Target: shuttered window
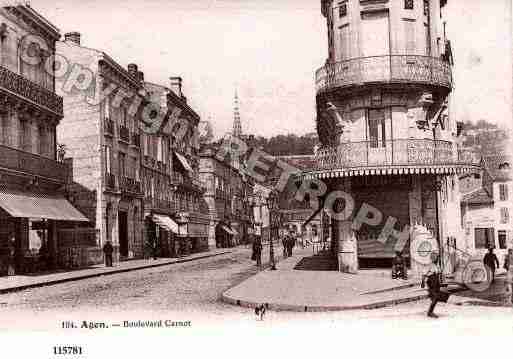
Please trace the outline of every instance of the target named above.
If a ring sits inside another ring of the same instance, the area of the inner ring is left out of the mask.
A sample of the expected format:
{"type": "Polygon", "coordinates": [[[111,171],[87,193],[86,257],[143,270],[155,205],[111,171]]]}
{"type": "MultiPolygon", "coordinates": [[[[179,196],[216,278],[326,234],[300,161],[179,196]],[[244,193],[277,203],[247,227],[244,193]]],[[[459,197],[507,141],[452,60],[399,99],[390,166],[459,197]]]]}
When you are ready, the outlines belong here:
{"type": "Polygon", "coordinates": [[[500,211],[501,224],[505,224],[509,223],[509,209],[505,207],[503,208],[501,208],[500,211]]]}
{"type": "Polygon", "coordinates": [[[415,27],[416,23],[414,20],[406,19],[403,21],[404,25],[404,31],[405,41],[404,39],[405,53],[407,55],[411,55],[415,54],[416,50],[415,33],[415,27]]]}
{"type": "Polygon", "coordinates": [[[342,60],[346,60],[350,58],[350,29],[349,25],[345,25],[340,28],[340,44],[341,58],[342,60]]]}
{"type": "Polygon", "coordinates": [[[507,184],[499,184],[499,193],[500,201],[507,201],[508,199],[508,188],[507,184]]]}

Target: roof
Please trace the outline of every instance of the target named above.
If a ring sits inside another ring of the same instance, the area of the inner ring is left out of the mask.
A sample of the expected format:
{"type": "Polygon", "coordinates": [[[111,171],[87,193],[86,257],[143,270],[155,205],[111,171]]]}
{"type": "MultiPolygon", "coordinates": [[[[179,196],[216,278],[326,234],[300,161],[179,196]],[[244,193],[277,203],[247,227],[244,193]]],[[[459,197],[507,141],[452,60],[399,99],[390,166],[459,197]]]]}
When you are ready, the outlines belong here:
{"type": "Polygon", "coordinates": [[[511,157],[503,153],[499,154],[482,157],[482,164],[485,169],[491,177],[493,181],[499,182],[512,180],[513,178],[511,174],[511,157]]]}
{"type": "Polygon", "coordinates": [[[461,204],[476,205],[493,204],[493,199],[491,195],[483,188],[479,188],[479,189],[463,195],[461,200],[461,204]]]}

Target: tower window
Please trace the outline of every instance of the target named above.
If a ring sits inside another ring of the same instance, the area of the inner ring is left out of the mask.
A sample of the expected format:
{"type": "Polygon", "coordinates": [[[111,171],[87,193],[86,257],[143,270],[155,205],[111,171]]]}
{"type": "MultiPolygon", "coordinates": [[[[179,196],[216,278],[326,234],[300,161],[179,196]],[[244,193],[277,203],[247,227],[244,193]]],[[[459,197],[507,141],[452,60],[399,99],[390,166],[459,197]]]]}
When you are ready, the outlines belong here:
{"type": "Polygon", "coordinates": [[[342,2],[344,3],[339,3],[339,17],[343,17],[347,15],[347,2],[342,2]]]}
{"type": "Polygon", "coordinates": [[[404,0],[404,8],[409,10],[413,10],[414,8],[414,0],[404,0]]]}

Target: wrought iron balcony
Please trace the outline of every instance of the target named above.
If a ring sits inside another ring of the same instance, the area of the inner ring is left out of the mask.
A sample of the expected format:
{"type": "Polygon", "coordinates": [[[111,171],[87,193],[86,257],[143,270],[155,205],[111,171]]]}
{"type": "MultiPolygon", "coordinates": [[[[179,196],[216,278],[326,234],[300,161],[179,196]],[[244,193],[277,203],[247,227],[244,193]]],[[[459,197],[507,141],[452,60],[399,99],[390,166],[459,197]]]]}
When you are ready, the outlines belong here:
{"type": "Polygon", "coordinates": [[[126,143],[130,143],[130,133],[129,128],[121,125],[119,128],[119,134],[120,140],[126,143]]]}
{"type": "Polygon", "coordinates": [[[47,178],[55,181],[65,183],[68,173],[68,166],[63,163],[41,156],[2,145],[0,145],[0,168],[4,168],[29,174],[30,175],[47,178]]]}
{"type": "Polygon", "coordinates": [[[35,104],[44,108],[59,116],[63,116],[63,98],[41,86],[14,72],[0,65],[0,88],[4,89],[35,104]]]}
{"type": "Polygon", "coordinates": [[[362,85],[374,83],[413,83],[444,87],[450,90],[453,82],[451,68],[449,63],[439,58],[425,56],[411,55],[389,55],[385,56],[378,56],[357,58],[333,63],[329,63],[316,71],[316,89],[318,93],[331,89],[362,85]]]}
{"type": "Polygon", "coordinates": [[[450,142],[438,140],[422,139],[399,139],[397,140],[352,142],[340,144],[337,148],[322,149],[317,152],[316,157],[317,168],[313,170],[324,170],[339,169],[358,170],[370,167],[375,168],[391,167],[430,166],[453,166],[463,165],[474,166],[478,164],[476,160],[466,152],[456,150],[456,145],[450,142]]]}
{"type": "Polygon", "coordinates": [[[122,192],[128,193],[132,193],[137,194],[141,193],[141,183],[138,181],[134,179],[126,177],[121,177],[120,180],[120,188],[122,192]]]}

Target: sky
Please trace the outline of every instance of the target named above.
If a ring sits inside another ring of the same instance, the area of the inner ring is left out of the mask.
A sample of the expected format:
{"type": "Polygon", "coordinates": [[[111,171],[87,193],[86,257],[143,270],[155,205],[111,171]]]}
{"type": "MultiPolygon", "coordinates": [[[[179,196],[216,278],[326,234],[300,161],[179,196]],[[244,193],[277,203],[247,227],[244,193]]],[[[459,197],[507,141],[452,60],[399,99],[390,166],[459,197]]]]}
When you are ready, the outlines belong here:
{"type": "MultiPolygon", "coordinates": [[[[148,81],[169,86],[169,77],[177,75],[183,77],[183,89],[190,105],[206,120],[210,119],[217,137],[231,130],[233,119],[233,100],[235,89],[238,91],[243,132],[266,136],[291,133],[299,135],[315,131],[315,104],[314,73],[325,61],[327,54],[326,22],[320,11],[320,0],[32,0],[31,5],[59,28],[62,34],[72,31],[82,32],[82,45],[103,50],[125,67],[129,63],[137,63],[148,81]]],[[[512,50],[509,0],[449,0],[444,12],[456,62],[454,70],[456,85],[451,112],[457,119],[475,121],[483,119],[496,123],[506,124],[512,122],[512,50]]]]}

